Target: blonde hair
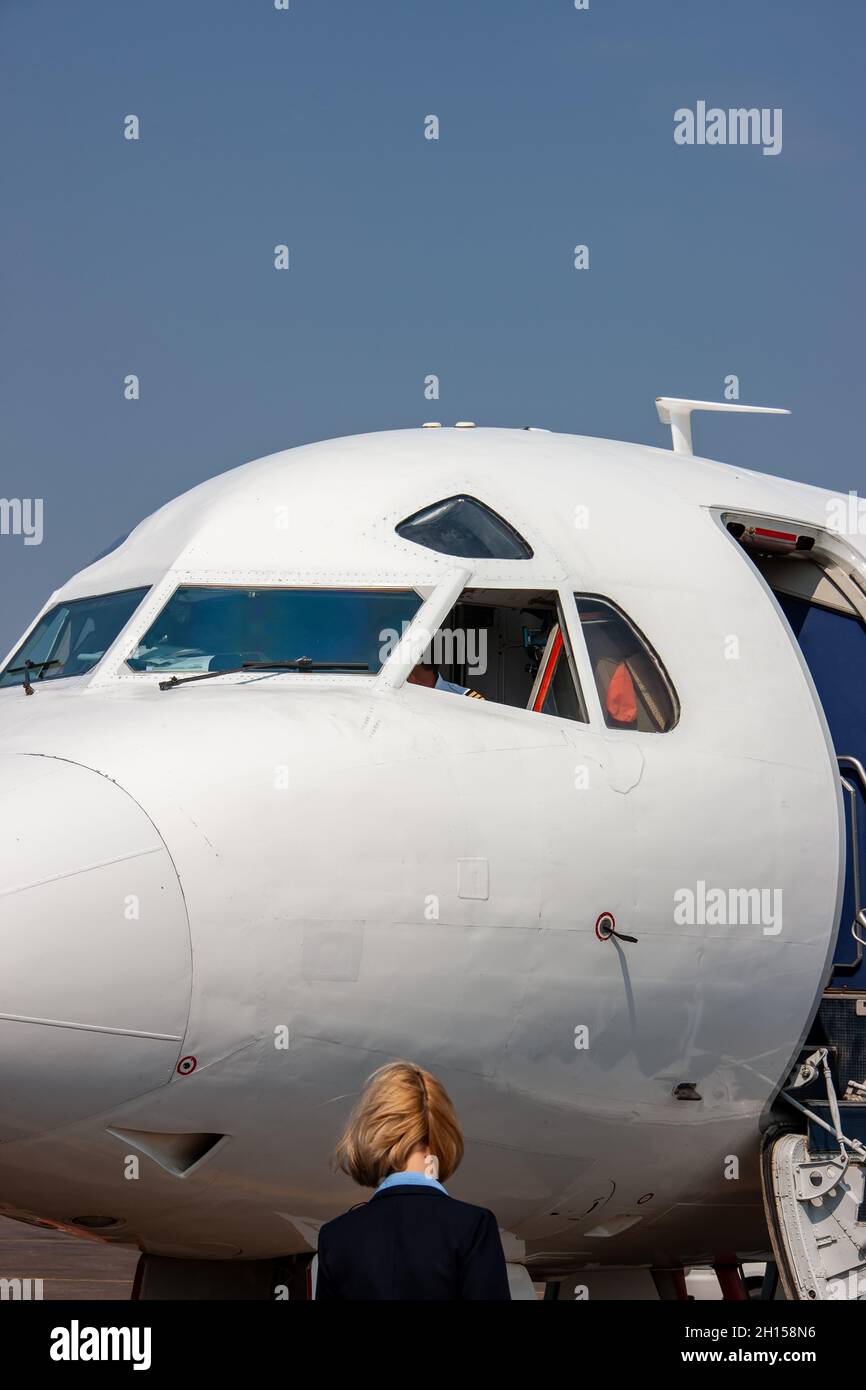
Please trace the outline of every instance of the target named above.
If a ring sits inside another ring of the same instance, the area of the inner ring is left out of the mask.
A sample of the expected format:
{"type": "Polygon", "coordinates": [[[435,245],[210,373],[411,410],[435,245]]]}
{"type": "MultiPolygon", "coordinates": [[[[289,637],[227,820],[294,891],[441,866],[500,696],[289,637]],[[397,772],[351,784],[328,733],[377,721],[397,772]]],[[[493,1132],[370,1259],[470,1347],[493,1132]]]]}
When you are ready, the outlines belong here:
{"type": "Polygon", "coordinates": [[[411,1149],[423,1143],[438,1161],[438,1171],[432,1175],[445,1180],[456,1170],[463,1156],[464,1144],[462,1132],[452,1103],[443,1086],[432,1074],[415,1064],[400,1060],[383,1066],[370,1076],[335,1150],[333,1163],[363,1187],[376,1187],[389,1173],[404,1171],[411,1149]]]}

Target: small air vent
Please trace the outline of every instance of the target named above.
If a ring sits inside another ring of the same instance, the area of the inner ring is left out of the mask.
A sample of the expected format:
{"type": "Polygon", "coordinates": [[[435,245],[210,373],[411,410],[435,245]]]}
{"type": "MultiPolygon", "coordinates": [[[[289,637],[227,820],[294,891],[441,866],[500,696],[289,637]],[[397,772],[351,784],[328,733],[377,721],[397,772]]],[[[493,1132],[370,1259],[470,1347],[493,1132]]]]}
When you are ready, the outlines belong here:
{"type": "Polygon", "coordinates": [[[123,1142],[154,1160],[164,1170],[178,1177],[185,1176],[221,1143],[228,1136],[211,1133],[167,1133],[115,1128],[109,1127],[108,1131],[123,1142]]]}

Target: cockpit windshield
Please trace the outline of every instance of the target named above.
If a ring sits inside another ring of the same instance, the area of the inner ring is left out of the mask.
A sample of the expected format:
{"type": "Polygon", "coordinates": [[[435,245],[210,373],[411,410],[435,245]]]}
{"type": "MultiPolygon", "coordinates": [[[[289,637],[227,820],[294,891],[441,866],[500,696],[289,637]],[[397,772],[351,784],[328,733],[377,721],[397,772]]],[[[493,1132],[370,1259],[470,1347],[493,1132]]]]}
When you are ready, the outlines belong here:
{"type": "Polygon", "coordinates": [[[177,589],[127,660],[131,669],[139,671],[230,671],[247,663],[290,662],[306,657],[315,663],[356,663],[376,674],[423,601],[414,590],[383,590],[183,586],[177,589]]]}
{"type": "Polygon", "coordinates": [[[0,675],[0,687],[82,675],[90,671],[101,659],[149,590],[145,587],[57,604],[47,612],[11,658],[0,675]]]}

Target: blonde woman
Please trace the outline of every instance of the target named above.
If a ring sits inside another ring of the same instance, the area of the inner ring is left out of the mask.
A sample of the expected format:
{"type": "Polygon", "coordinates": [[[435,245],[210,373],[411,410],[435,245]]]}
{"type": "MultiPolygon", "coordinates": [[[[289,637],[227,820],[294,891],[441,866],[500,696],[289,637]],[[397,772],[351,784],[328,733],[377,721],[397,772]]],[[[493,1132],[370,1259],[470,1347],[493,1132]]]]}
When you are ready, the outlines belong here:
{"type": "Polygon", "coordinates": [[[376,1189],[371,1199],[323,1226],[319,1234],[316,1300],[506,1300],[510,1297],[504,1256],[494,1213],[450,1197],[443,1183],[454,1173],[463,1156],[463,1137],[453,1106],[445,1090],[433,1075],[413,1063],[397,1060],[371,1075],[335,1151],[335,1163],[361,1186],[376,1189]]]}

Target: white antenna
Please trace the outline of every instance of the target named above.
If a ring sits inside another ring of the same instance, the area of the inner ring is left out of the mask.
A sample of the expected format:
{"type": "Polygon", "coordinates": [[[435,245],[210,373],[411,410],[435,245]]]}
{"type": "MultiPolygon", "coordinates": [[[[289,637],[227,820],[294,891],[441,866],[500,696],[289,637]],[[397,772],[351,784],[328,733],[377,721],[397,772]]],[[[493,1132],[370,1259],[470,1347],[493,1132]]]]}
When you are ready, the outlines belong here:
{"type": "Polygon", "coordinates": [[[789,415],[790,411],[786,409],[684,399],[659,396],[656,401],[658,415],[661,422],[670,426],[672,434],[672,446],[674,451],[683,454],[692,454],[691,413],[695,410],[700,410],[737,413],[759,413],[789,415]]]}

